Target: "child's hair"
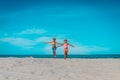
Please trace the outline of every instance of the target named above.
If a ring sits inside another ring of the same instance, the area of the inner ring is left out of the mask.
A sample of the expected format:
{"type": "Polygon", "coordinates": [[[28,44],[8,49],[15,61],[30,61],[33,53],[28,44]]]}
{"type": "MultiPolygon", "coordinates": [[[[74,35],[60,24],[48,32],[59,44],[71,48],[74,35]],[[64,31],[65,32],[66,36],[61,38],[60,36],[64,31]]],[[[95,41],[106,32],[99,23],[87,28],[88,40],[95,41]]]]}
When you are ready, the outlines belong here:
{"type": "Polygon", "coordinates": [[[67,39],[64,39],[64,41],[67,41],[67,39]]]}
{"type": "Polygon", "coordinates": [[[56,40],[56,38],[53,38],[53,40],[56,40]]]}

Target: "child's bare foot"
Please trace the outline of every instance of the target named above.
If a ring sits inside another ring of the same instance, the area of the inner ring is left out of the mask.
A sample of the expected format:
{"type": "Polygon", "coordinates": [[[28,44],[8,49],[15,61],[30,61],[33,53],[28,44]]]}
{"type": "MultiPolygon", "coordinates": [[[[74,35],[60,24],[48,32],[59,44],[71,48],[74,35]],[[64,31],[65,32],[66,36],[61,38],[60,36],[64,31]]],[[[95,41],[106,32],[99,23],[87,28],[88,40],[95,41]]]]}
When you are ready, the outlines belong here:
{"type": "Polygon", "coordinates": [[[56,59],[56,56],[54,56],[54,59],[56,59]]]}
{"type": "Polygon", "coordinates": [[[66,60],[66,57],[63,58],[66,60]]]}

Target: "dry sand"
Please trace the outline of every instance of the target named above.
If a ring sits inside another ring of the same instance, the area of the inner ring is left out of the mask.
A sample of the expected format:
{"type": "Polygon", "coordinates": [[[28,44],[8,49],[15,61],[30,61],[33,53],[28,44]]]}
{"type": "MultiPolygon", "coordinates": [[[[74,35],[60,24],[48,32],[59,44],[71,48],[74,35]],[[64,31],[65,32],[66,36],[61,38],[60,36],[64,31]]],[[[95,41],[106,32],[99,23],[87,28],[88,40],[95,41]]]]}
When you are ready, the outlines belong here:
{"type": "Polygon", "coordinates": [[[0,80],[120,80],[120,59],[66,59],[68,60],[60,59],[47,59],[27,58],[0,58],[0,80]]]}

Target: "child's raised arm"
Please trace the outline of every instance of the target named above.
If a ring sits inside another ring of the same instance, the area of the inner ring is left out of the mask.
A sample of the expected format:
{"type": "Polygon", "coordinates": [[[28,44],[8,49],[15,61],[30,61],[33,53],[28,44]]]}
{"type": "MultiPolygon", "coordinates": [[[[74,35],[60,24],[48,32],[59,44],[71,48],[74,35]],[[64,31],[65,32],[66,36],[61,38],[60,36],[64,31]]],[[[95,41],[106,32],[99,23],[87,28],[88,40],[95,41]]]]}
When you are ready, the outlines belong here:
{"type": "Polygon", "coordinates": [[[63,45],[62,43],[56,42],[56,44],[63,45]]]}
{"type": "Polygon", "coordinates": [[[65,45],[60,43],[59,47],[58,45],[57,48],[62,46],[65,45]]]}
{"type": "Polygon", "coordinates": [[[43,42],[46,44],[50,44],[52,42],[43,42]]]}
{"type": "Polygon", "coordinates": [[[69,44],[68,43],[69,46],[74,47],[73,45],[69,44]]]}

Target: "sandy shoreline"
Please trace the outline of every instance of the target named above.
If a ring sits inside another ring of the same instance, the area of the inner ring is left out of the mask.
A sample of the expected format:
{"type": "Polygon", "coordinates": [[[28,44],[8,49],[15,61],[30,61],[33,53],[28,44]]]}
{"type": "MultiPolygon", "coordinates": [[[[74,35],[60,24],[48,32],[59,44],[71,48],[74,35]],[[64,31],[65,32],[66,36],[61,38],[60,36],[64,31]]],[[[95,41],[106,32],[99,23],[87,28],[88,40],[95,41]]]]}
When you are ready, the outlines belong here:
{"type": "Polygon", "coordinates": [[[68,60],[60,59],[50,59],[44,58],[46,59],[36,58],[0,58],[0,80],[120,80],[120,59],[66,59],[68,60]]]}

